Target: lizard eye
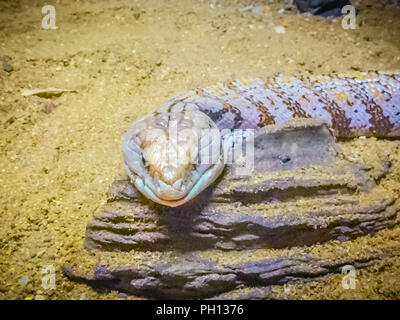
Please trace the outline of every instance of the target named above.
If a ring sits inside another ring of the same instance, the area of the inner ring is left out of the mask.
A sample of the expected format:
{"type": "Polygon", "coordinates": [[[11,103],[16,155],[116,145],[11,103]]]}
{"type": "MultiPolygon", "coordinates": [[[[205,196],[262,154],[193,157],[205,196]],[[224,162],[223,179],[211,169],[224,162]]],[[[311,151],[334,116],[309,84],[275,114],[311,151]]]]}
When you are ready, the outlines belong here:
{"type": "Polygon", "coordinates": [[[155,124],[155,126],[163,128],[166,128],[168,125],[167,121],[163,119],[159,119],[155,124]]]}

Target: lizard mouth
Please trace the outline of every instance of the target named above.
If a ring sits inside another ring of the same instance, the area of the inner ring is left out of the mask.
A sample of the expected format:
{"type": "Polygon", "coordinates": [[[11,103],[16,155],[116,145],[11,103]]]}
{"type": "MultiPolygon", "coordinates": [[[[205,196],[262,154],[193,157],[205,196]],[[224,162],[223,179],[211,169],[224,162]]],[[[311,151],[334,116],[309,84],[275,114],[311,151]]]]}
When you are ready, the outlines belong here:
{"type": "Polygon", "coordinates": [[[148,198],[155,202],[172,207],[181,205],[192,199],[213,182],[222,172],[224,165],[220,150],[221,140],[219,131],[215,123],[204,113],[197,111],[184,111],[173,113],[168,112],[151,114],[134,122],[129,130],[124,134],[123,141],[124,162],[128,174],[138,190],[148,198]]]}
{"type": "Polygon", "coordinates": [[[127,168],[130,173],[131,180],[139,191],[148,198],[157,203],[170,207],[177,207],[189,201],[197,196],[202,191],[215,181],[216,179],[221,173],[224,167],[222,159],[219,159],[217,163],[206,170],[200,178],[191,186],[190,190],[186,191],[173,189],[173,186],[164,185],[162,190],[156,187],[156,183],[153,181],[149,183],[149,181],[145,182],[147,180],[137,176],[127,168]]]}

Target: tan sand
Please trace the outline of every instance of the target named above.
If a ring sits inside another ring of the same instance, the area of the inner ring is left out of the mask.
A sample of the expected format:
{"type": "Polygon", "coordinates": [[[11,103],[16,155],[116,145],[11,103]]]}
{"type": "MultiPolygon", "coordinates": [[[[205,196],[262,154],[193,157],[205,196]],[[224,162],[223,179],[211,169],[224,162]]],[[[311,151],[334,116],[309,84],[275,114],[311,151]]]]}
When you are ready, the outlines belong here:
{"type": "MultiPolygon", "coordinates": [[[[41,28],[43,0],[0,1],[0,57],[9,56],[13,72],[0,71],[0,299],[106,299],[118,297],[116,293],[100,294],[83,285],[71,282],[62,276],[60,267],[67,264],[89,273],[95,263],[106,263],[104,255],[89,253],[83,247],[85,227],[96,209],[105,202],[107,189],[115,177],[123,172],[121,146],[121,136],[134,119],[151,111],[168,98],[198,86],[204,86],[231,79],[251,77],[266,77],[280,73],[286,76],[339,73],[350,74],[372,70],[394,71],[400,68],[400,8],[382,8],[381,1],[360,1],[357,30],[343,30],[340,19],[332,21],[316,17],[278,13],[284,1],[207,1],[187,0],[160,1],[156,0],[60,1],[55,4],[57,30],[45,30],[41,28]],[[50,102],[36,96],[23,96],[20,91],[46,88],[76,90],[51,97],[50,102]],[[56,290],[42,289],[42,268],[52,264],[56,270],[56,290]],[[237,11],[250,4],[265,6],[262,15],[237,11]],[[277,33],[274,27],[284,27],[285,33],[277,33]]],[[[365,269],[360,276],[361,290],[341,290],[339,275],[322,282],[292,287],[291,298],[400,298],[400,260],[394,260],[383,268],[365,269]]],[[[348,242],[343,250],[355,250],[366,241],[400,243],[398,229],[380,232],[377,236],[348,242]]],[[[150,257],[156,258],[158,253],[136,253],[133,258],[139,263],[150,257]]],[[[334,241],[321,247],[303,249],[327,252],[339,245],[334,241]]],[[[400,180],[400,173],[394,178],[400,180]]]]}

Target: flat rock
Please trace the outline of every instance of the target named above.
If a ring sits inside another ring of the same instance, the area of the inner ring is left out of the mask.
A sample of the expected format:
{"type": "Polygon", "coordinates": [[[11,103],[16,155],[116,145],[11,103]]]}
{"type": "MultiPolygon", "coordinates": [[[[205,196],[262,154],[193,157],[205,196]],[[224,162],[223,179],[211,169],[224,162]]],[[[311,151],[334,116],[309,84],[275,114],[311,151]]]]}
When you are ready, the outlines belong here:
{"type": "Polygon", "coordinates": [[[292,120],[274,125],[266,126],[256,131],[254,139],[255,150],[254,154],[255,172],[290,170],[300,167],[307,167],[313,165],[328,165],[333,162],[338,151],[336,147],[335,140],[333,136],[328,123],[319,119],[292,119],[292,120]]]}
{"type": "Polygon", "coordinates": [[[82,274],[69,267],[63,268],[64,275],[74,281],[85,283],[100,291],[117,291],[123,294],[160,299],[281,299],[272,293],[271,286],[319,280],[341,271],[345,265],[362,268],[400,254],[400,248],[372,248],[376,251],[360,253],[356,258],[327,260],[305,253],[305,247],[331,240],[346,241],[398,225],[400,208],[396,185],[384,186],[390,179],[395,160],[389,156],[376,157],[376,150],[366,156],[354,157],[345,144],[336,144],[326,123],[315,121],[293,121],[286,124],[264,128],[254,135],[255,155],[256,159],[253,174],[239,177],[233,167],[228,167],[217,181],[193,200],[180,207],[170,208],[153,203],[140,194],[125,176],[115,180],[110,187],[107,203],[98,209],[86,227],[85,245],[86,249],[113,255],[113,267],[97,264],[93,274],[82,274]],[[282,250],[283,255],[272,257],[269,249],[282,250]],[[258,250],[263,253],[253,259],[253,253],[258,250]],[[132,255],[137,255],[142,264],[136,264],[137,257],[132,260],[132,255]],[[239,261],[232,258],[236,256],[240,256],[239,261]]]}
{"type": "Polygon", "coordinates": [[[390,170],[391,162],[382,160],[379,172],[373,176],[368,164],[350,161],[342,154],[326,122],[314,119],[298,119],[260,129],[254,134],[255,164],[252,175],[237,177],[235,168],[229,167],[217,181],[193,200],[183,206],[172,208],[157,205],[144,198],[126,178],[114,181],[110,189],[108,203],[98,210],[91,222],[87,225],[85,243],[87,249],[124,251],[135,250],[164,250],[168,249],[191,250],[203,249],[242,250],[260,248],[279,248],[308,245],[335,239],[342,241],[348,240],[394,226],[399,209],[394,205],[396,198],[392,194],[381,195],[378,184],[390,170]]]}
{"type": "MultiPolygon", "coordinates": [[[[396,197],[391,194],[381,194],[377,185],[362,166],[348,165],[345,170],[342,162],[335,167],[330,167],[336,174],[334,178],[323,179],[320,172],[315,179],[310,175],[277,178],[267,176],[253,177],[245,181],[222,181],[216,186],[207,190],[192,202],[176,208],[168,208],[150,203],[139,194],[127,179],[115,181],[111,186],[109,202],[98,211],[91,222],[87,224],[85,244],[87,249],[127,251],[132,250],[162,250],[174,248],[185,250],[205,249],[214,248],[224,250],[242,250],[254,248],[278,248],[307,245],[335,239],[342,241],[348,240],[394,226],[399,208],[395,204],[396,197]]],[[[385,175],[390,168],[383,166],[381,176],[385,175]]]]}
{"type": "Polygon", "coordinates": [[[367,267],[386,258],[400,255],[400,248],[391,248],[390,252],[383,250],[362,255],[356,259],[329,261],[322,260],[309,255],[304,255],[296,257],[282,257],[270,258],[238,264],[219,266],[214,261],[188,259],[183,257],[172,263],[154,264],[150,263],[146,266],[140,268],[136,267],[119,267],[112,269],[105,266],[97,266],[91,275],[78,273],[68,266],[63,268],[63,274],[71,280],[89,285],[94,289],[101,292],[116,291],[131,295],[159,299],[254,299],[277,298],[272,296],[269,285],[277,285],[290,284],[320,280],[330,275],[341,272],[344,266],[350,265],[358,269],[367,267]],[[235,290],[244,288],[254,289],[247,294],[237,295],[232,294],[235,290]]]}

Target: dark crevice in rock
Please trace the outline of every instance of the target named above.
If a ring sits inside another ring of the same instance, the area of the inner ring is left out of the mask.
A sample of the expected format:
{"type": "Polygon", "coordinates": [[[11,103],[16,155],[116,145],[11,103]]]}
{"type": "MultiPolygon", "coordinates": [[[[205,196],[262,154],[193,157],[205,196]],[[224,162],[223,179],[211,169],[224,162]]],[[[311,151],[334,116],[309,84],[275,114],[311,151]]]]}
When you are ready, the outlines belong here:
{"type": "Polygon", "coordinates": [[[299,199],[305,197],[316,197],[337,194],[339,193],[344,194],[351,194],[358,190],[356,186],[350,186],[347,184],[337,184],[333,183],[324,185],[320,184],[317,186],[295,186],[284,189],[276,188],[272,188],[264,192],[262,188],[253,188],[250,186],[245,186],[235,187],[231,194],[221,194],[219,197],[217,193],[216,196],[215,202],[227,203],[231,202],[233,198],[240,199],[240,202],[244,204],[261,203],[266,203],[279,201],[279,202],[299,199]]]}

